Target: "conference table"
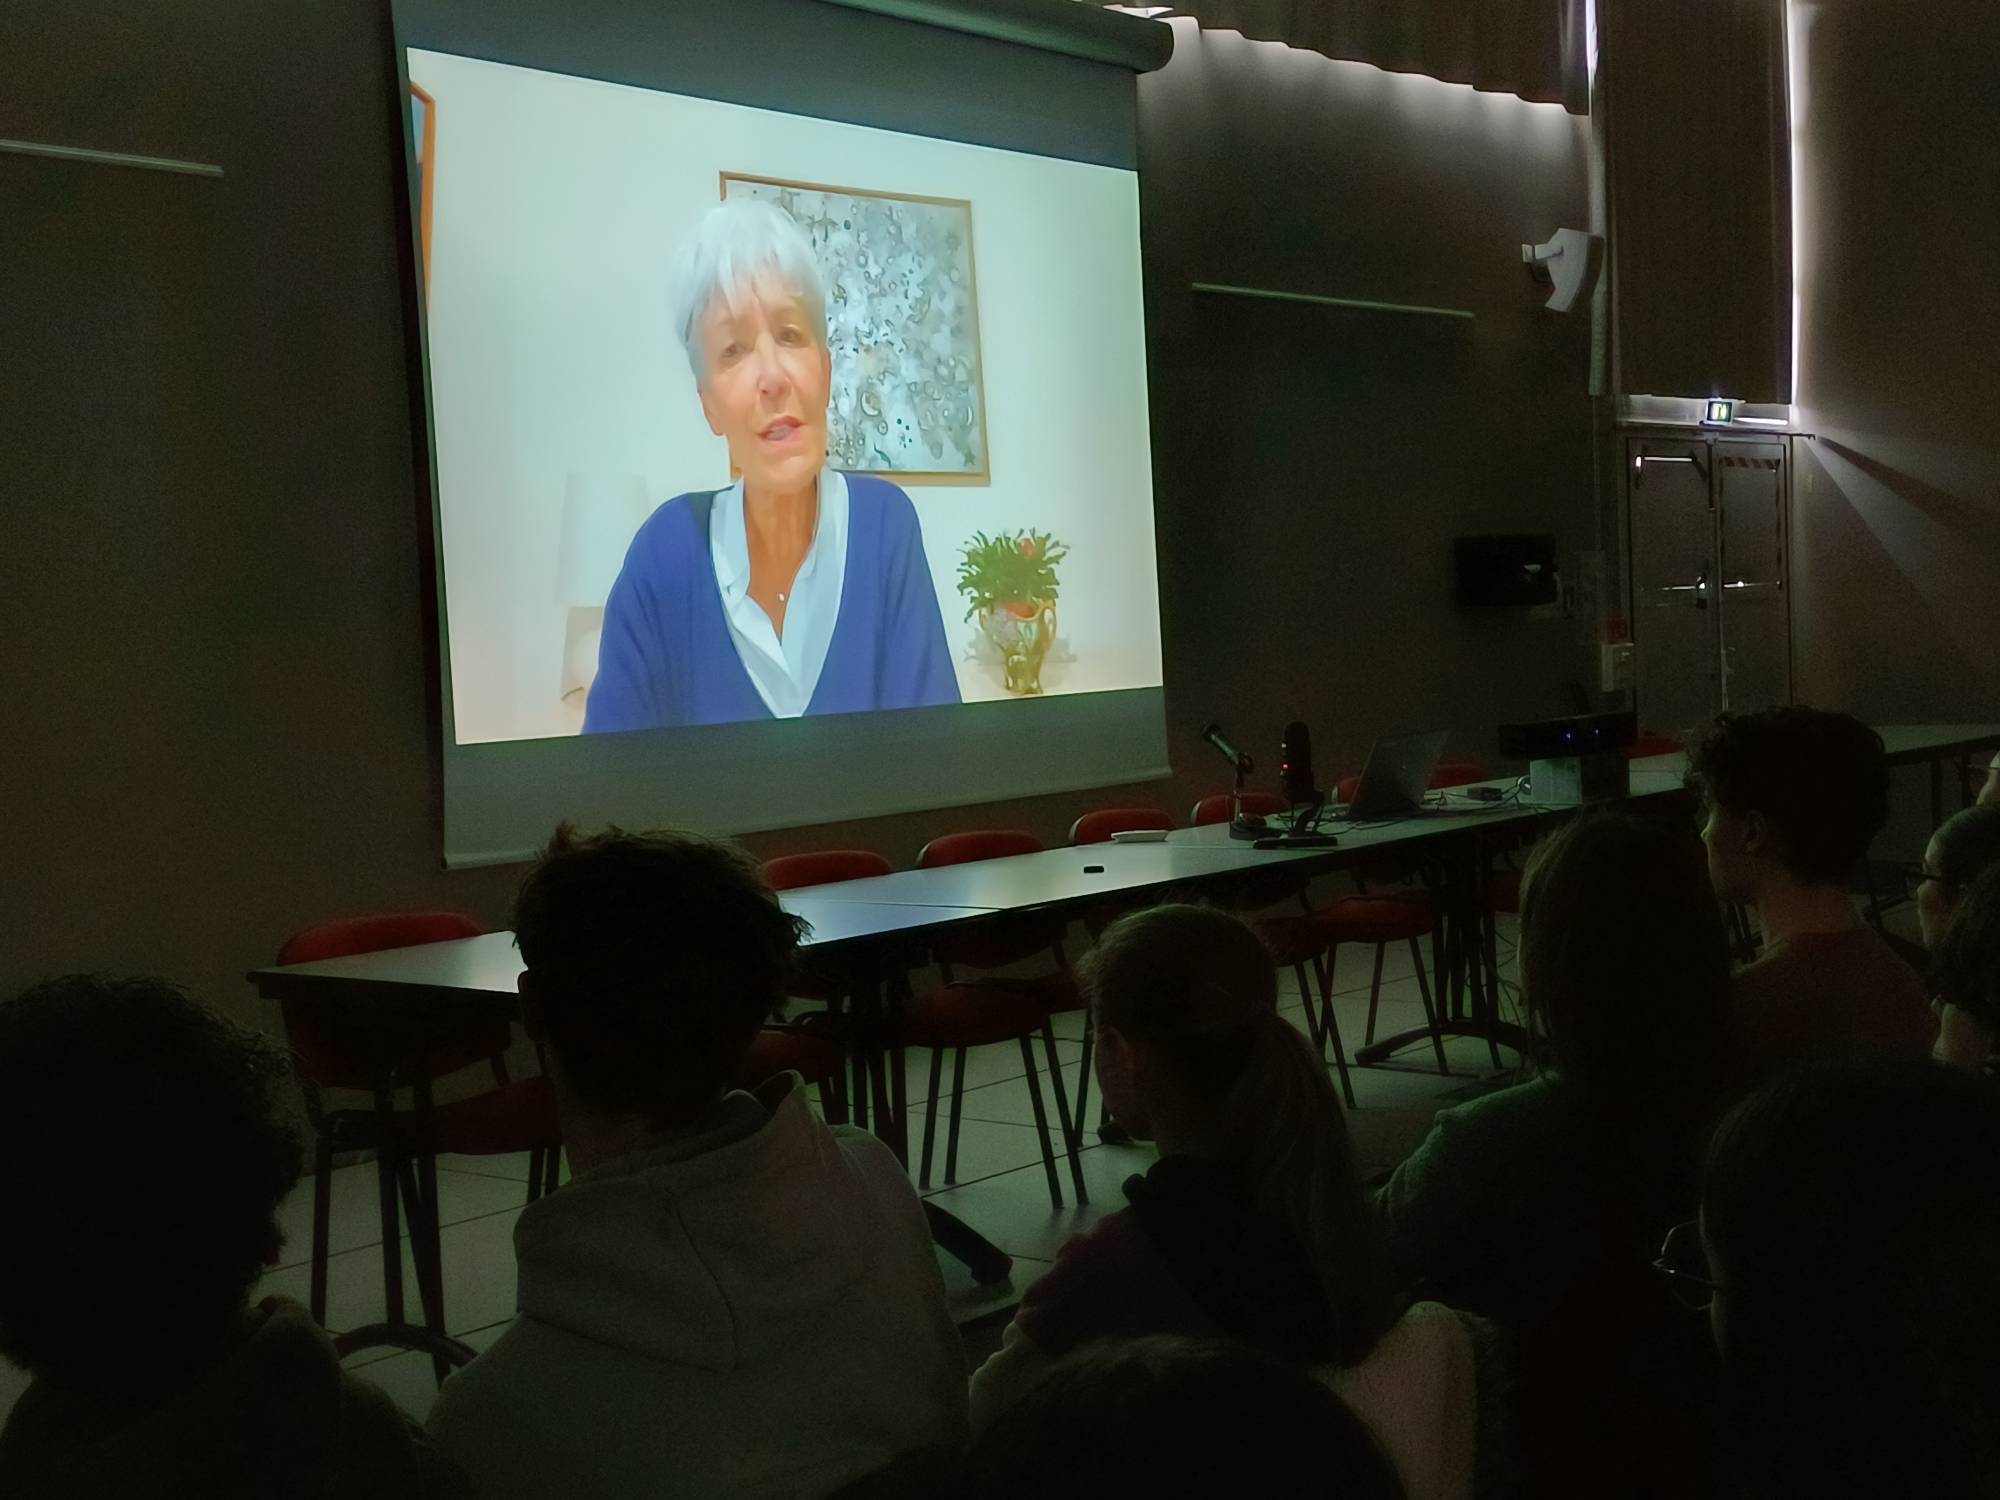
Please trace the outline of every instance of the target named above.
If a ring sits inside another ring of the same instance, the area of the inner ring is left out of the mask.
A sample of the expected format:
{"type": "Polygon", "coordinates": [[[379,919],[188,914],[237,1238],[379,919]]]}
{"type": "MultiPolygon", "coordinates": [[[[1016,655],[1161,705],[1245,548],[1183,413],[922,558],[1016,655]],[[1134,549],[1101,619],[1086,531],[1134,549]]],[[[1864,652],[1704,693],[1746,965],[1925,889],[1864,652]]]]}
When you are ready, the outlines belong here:
{"type": "MultiPolygon", "coordinates": [[[[1437,794],[1418,815],[1362,824],[1323,822],[1333,841],[1261,848],[1222,825],[1174,830],[1163,841],[1090,845],[786,891],[779,902],[811,925],[800,957],[811,969],[844,975],[860,1016],[892,1015],[903,976],[926,962],[931,943],[942,933],[1029,913],[1067,918],[1181,896],[1249,906],[1279,890],[1299,891],[1316,876],[1399,858],[1417,869],[1436,907],[1432,971],[1437,977],[1439,1031],[1485,1038],[1497,1069],[1502,1041],[1518,1049],[1526,1039],[1500,1019],[1488,884],[1493,856],[1579,808],[1531,801],[1520,777],[1481,782],[1498,800],[1482,800],[1472,786],[1437,794]]],[[[422,1054],[422,1038],[492,1017],[515,1018],[521,963],[509,932],[255,971],[247,977],[266,1000],[339,1006],[342,1021],[374,1038],[378,1108],[406,1087],[420,1117],[432,1108],[430,1079],[409,1061],[422,1054]]],[[[1931,763],[1934,807],[1942,814],[1942,766],[1950,758],[2000,746],[2000,724],[1886,726],[1880,729],[1892,764],[1931,763]]],[[[874,1130],[906,1159],[899,1054],[863,1041],[866,1067],[857,1066],[857,1104],[872,1094],[874,1130]]],[[[1009,1259],[953,1217],[926,1203],[938,1242],[985,1283],[1006,1279],[1009,1259]]],[[[1638,802],[1683,794],[1687,757],[1675,754],[1631,761],[1629,798],[1638,802]]],[[[1428,1025],[1363,1048],[1355,1060],[1366,1065],[1434,1032],[1428,1025]]],[[[418,1161],[419,1192],[435,1193],[433,1164],[418,1161]]]]}
{"type": "Polygon", "coordinates": [[[1960,792],[1969,800],[1971,796],[1969,757],[1978,752],[2000,750],[2000,725],[1986,724],[1877,725],[1891,766],[1924,763],[1929,765],[1931,825],[1934,829],[1944,818],[1944,768],[1948,760],[1961,761],[1960,792]]]}

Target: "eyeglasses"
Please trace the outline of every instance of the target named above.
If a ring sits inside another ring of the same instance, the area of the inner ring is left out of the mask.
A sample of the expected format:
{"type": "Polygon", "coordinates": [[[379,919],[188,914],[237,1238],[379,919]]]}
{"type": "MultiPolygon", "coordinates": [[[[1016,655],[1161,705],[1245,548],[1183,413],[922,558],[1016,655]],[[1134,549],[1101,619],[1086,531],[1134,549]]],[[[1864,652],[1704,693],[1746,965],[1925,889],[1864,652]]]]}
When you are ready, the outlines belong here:
{"type": "Polygon", "coordinates": [[[1928,882],[1948,883],[1947,878],[1944,874],[1930,869],[1921,862],[1893,862],[1890,867],[1898,873],[1907,888],[1911,889],[1928,882]]]}
{"type": "Polygon", "coordinates": [[[1674,1227],[1668,1232],[1658,1256],[1652,1263],[1652,1269],[1666,1279],[1676,1299],[1691,1311],[1706,1311],[1721,1287],[1713,1278],[1701,1240],[1697,1221],[1688,1221],[1674,1227]]]}

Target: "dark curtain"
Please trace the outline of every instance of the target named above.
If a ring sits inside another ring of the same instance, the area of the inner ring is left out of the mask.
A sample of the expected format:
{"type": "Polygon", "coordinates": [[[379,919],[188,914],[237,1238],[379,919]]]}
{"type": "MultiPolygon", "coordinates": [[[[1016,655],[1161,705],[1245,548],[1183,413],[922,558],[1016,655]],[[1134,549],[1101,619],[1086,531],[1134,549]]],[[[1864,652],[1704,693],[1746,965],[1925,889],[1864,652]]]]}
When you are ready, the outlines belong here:
{"type": "Polygon", "coordinates": [[[1587,64],[1585,59],[1584,0],[1195,0],[1174,10],[1195,16],[1204,28],[1238,31],[1247,38],[1276,41],[1333,58],[1363,62],[1391,71],[1419,74],[1536,101],[1561,103],[1574,114],[1588,112],[1587,64]]]}
{"type": "Polygon", "coordinates": [[[1783,0],[1599,0],[1599,107],[1604,111],[1610,191],[1617,383],[1620,394],[1686,397],[1729,396],[1757,403],[1791,400],[1791,276],[1790,151],[1783,0]]]}

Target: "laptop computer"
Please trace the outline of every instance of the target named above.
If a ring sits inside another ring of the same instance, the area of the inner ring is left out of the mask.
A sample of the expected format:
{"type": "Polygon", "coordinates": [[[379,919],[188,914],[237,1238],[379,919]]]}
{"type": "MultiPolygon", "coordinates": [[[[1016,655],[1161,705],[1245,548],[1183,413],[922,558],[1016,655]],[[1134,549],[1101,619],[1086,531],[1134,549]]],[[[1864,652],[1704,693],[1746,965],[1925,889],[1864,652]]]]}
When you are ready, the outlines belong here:
{"type": "Polygon", "coordinates": [[[1338,815],[1353,822],[1406,817],[1420,812],[1450,732],[1440,730],[1377,738],[1371,749],[1351,803],[1338,815]]]}

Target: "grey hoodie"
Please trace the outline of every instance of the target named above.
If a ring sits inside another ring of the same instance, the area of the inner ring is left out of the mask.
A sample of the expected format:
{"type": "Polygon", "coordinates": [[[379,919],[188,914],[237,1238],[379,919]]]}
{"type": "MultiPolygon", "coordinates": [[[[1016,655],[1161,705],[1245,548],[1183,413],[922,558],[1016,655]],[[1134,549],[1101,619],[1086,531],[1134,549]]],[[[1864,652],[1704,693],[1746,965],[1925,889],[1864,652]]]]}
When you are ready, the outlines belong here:
{"type": "Polygon", "coordinates": [[[794,1074],[753,1095],[730,1094],[713,1128],[593,1169],[523,1212],[514,1231],[521,1292],[518,1319],[491,1349],[444,1386],[428,1424],[435,1442],[471,1475],[485,1500],[615,1497],[806,1497],[823,1495],[914,1446],[962,1441],[967,1421],[963,1356],[920,1204],[893,1153],[865,1132],[823,1125],[810,1114],[794,1074]]]}

